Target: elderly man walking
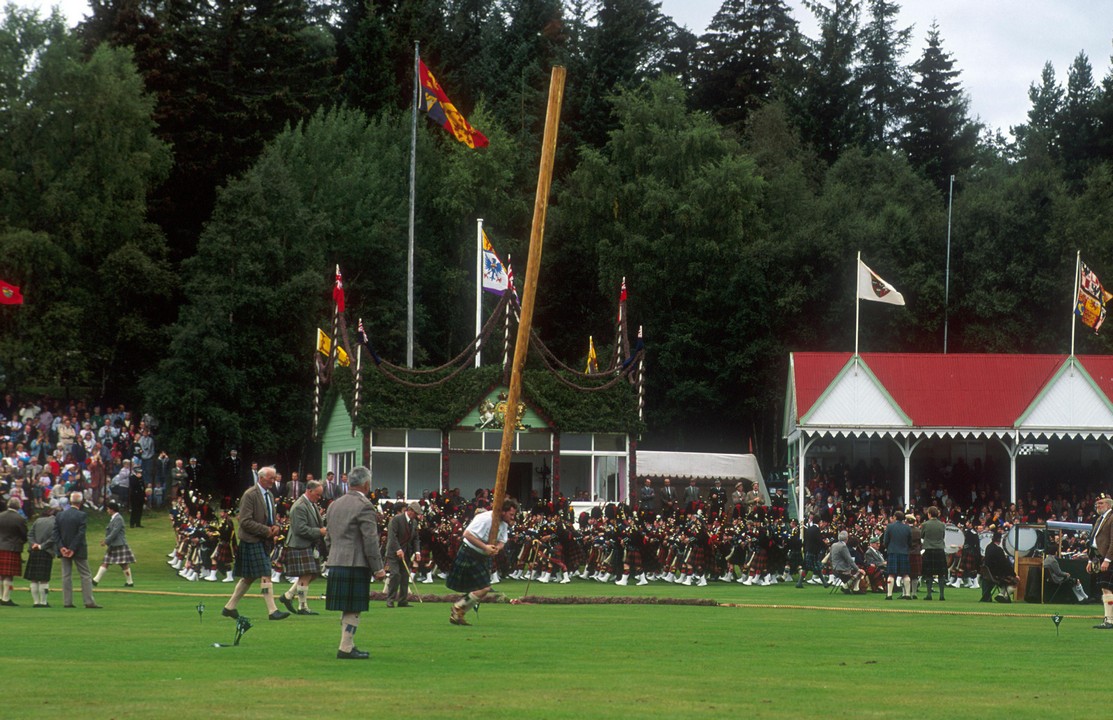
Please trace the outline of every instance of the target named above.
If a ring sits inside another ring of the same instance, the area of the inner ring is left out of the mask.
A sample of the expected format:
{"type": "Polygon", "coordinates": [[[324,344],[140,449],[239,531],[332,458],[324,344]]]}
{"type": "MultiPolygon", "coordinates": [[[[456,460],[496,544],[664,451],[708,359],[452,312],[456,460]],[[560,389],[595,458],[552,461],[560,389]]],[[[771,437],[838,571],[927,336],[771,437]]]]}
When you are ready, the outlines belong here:
{"type": "Polygon", "coordinates": [[[374,506],[368,498],[371,480],[371,470],[361,466],[353,469],[349,475],[349,491],[330,505],[327,518],[327,533],[332,541],[328,561],[329,569],[326,602],[326,610],[341,612],[341,639],[337,654],[337,659],[364,660],[369,658],[369,653],[355,648],[354,637],[360,622],[360,615],[369,609],[370,586],[372,575],[377,581],[385,577],[380,550],[377,514],[374,506]]]}
{"type": "Polygon", "coordinates": [[[240,617],[236,606],[256,579],[260,580],[260,591],[266,604],[269,620],[281,620],[289,617],[289,613],[277,609],[272,587],[270,553],[274,540],[280,529],[276,519],[274,498],[271,491],[275,484],[277,474],[274,467],[265,467],[259,471],[257,482],[242,495],[239,508],[239,546],[232,573],[239,578],[232,595],[222,610],[222,615],[233,618],[240,617]]]}

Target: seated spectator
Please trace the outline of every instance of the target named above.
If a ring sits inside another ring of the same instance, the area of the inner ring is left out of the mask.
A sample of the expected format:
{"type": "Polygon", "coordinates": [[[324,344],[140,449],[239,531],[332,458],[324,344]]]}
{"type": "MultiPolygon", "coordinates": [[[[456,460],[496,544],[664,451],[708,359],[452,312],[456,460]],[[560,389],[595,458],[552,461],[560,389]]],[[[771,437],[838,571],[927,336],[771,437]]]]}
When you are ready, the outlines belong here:
{"type": "Polygon", "coordinates": [[[847,543],[849,536],[846,530],[838,532],[838,541],[830,546],[830,560],[834,576],[843,583],[842,591],[846,594],[852,594],[860,591],[860,582],[863,578],[864,574],[854,561],[847,543]]]}
{"type": "Polygon", "coordinates": [[[1069,585],[1079,603],[1083,603],[1088,599],[1088,595],[1083,588],[1081,582],[1063,570],[1059,564],[1054,545],[1053,543],[1044,559],[1043,565],[1049,583],[1060,586],[1069,585]]]}
{"type": "Polygon", "coordinates": [[[991,585],[998,588],[998,594],[992,600],[1003,603],[1010,603],[1015,595],[1019,580],[1014,573],[1013,566],[1006,555],[1001,545],[1003,534],[998,530],[994,530],[992,541],[985,551],[981,582],[982,594],[980,602],[991,602],[991,585]]]}

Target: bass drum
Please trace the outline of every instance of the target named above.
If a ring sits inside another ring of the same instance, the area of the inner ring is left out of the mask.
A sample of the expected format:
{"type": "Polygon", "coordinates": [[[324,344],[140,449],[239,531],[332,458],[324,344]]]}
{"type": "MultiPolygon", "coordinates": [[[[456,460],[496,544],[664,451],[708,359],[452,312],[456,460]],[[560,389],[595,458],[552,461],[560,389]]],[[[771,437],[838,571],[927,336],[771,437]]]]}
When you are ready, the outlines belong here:
{"type": "Polygon", "coordinates": [[[978,534],[980,547],[983,557],[985,553],[986,548],[992,543],[993,533],[992,531],[983,531],[978,534]]]}
{"type": "Polygon", "coordinates": [[[1014,556],[1028,557],[1036,547],[1038,543],[1039,533],[1037,529],[1029,527],[1023,527],[1021,528],[1013,528],[1004,536],[1003,543],[1004,548],[1007,553],[1014,556]]]}
{"type": "Polygon", "coordinates": [[[949,555],[961,550],[964,544],[964,534],[962,530],[953,524],[947,524],[945,532],[945,553],[949,555]]]}

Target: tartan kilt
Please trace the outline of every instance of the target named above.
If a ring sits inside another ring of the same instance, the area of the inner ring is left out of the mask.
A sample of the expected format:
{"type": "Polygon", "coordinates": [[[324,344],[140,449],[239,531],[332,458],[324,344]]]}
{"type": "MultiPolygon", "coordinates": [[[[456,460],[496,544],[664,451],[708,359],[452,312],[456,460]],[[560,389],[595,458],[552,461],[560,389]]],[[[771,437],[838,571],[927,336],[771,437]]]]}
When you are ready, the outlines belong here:
{"type": "Polygon", "coordinates": [[[706,560],[706,548],[701,544],[697,544],[693,543],[684,551],[687,556],[686,564],[695,567],[703,567],[706,560]],[[689,555],[689,550],[691,551],[689,555]]]}
{"type": "Polygon", "coordinates": [[[980,568],[982,564],[981,556],[964,548],[962,552],[962,561],[961,568],[964,574],[974,575],[980,572],[980,568]]]}
{"type": "Polygon", "coordinates": [[[758,575],[762,575],[768,572],[768,549],[760,549],[755,552],[749,567],[751,574],[758,575]]]}
{"type": "Polygon", "coordinates": [[[909,555],[901,553],[894,552],[889,554],[887,561],[887,574],[891,576],[901,576],[910,575],[910,566],[909,555]]]}
{"type": "Polygon", "coordinates": [[[361,613],[369,610],[369,603],[371,576],[369,569],[365,567],[330,567],[327,581],[326,598],[326,609],[330,611],[361,613]]]}
{"type": "Polygon", "coordinates": [[[910,575],[913,577],[920,577],[923,573],[923,555],[917,552],[914,552],[909,555],[909,561],[910,575]]]}
{"type": "Polygon", "coordinates": [[[232,549],[231,544],[227,542],[221,541],[214,552],[212,558],[213,563],[219,565],[231,565],[234,561],[234,555],[232,549]]]}
{"type": "Polygon", "coordinates": [[[625,552],[625,563],[632,568],[643,568],[643,560],[641,548],[633,545],[630,545],[625,552]]]}
{"type": "Polygon", "coordinates": [[[580,543],[573,540],[565,543],[564,547],[565,561],[568,568],[573,569],[577,568],[585,562],[586,556],[580,543]]]}
{"type": "Polygon", "coordinates": [[[924,552],[922,564],[922,576],[927,577],[941,576],[946,576],[948,572],[948,565],[944,550],[934,549],[928,549],[924,552]]]}
{"type": "Polygon", "coordinates": [[[0,576],[16,578],[22,575],[22,561],[20,552],[0,550],[0,576]]]}
{"type": "Polygon", "coordinates": [[[320,564],[313,554],[315,548],[298,548],[284,547],[282,558],[283,573],[289,577],[300,577],[304,575],[321,575],[321,569],[320,564]]]}
{"type": "Polygon", "coordinates": [[[50,553],[42,550],[35,550],[33,549],[29,551],[29,556],[25,568],[24,579],[33,582],[49,582],[51,578],[52,568],[54,556],[50,553]]]}
{"type": "Polygon", "coordinates": [[[132,564],[136,562],[135,556],[129,546],[126,544],[117,546],[109,546],[106,550],[104,557],[102,561],[102,565],[119,565],[132,564]]]}
{"type": "Polygon", "coordinates": [[[258,543],[242,542],[239,547],[239,551],[235,560],[233,568],[233,576],[251,579],[269,577],[272,572],[271,563],[264,543],[258,543]]]}
{"type": "Polygon", "coordinates": [[[457,592],[466,593],[485,588],[490,587],[490,560],[488,556],[482,554],[465,544],[461,544],[456,556],[453,566],[446,579],[446,587],[457,592]]]}

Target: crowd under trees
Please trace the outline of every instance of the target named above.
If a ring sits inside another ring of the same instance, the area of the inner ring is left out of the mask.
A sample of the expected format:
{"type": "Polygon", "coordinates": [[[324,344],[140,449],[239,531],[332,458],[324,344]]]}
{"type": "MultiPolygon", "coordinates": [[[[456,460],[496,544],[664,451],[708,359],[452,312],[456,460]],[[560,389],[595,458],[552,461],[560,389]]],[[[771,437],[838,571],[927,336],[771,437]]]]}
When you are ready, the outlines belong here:
{"type": "MultiPolygon", "coordinates": [[[[8,5],[0,22],[0,278],[21,286],[27,304],[0,313],[0,360],[11,389],[41,387],[133,402],[156,415],[174,451],[214,455],[233,445],[250,454],[279,456],[304,449],[310,426],[314,332],[328,322],[333,265],[344,269],[350,317],[362,317],[380,356],[404,359],[410,108],[414,43],[457,107],[491,139],[488,149],[470,150],[421,117],[417,147],[416,359],[419,365],[439,365],[474,337],[474,226],[481,216],[493,244],[523,278],[550,67],[563,64],[568,77],[535,324],[548,345],[571,364],[583,363],[590,334],[606,358],[621,278],[627,278],[631,327],[644,326],[647,349],[647,446],[738,451],[749,438],[774,461],[789,351],[853,349],[856,252],[904,294],[907,307],[862,306],[862,351],[941,352],[946,317],[949,352],[1060,353],[1068,351],[1075,250],[1113,283],[1113,73],[1098,80],[1085,54],[1032,80],[1028,121],[1014,128],[986,128],[971,114],[958,59],[947,50],[946,27],[902,28],[892,0],[806,1],[819,30],[805,37],[784,0],[726,0],[702,35],[677,26],[653,0],[95,0],[78,26],[8,5]],[[944,301],[948,195],[955,176],[949,308],[944,301]]],[[[1080,334],[1078,352],[1108,353],[1106,337],[1080,334]]]]}

